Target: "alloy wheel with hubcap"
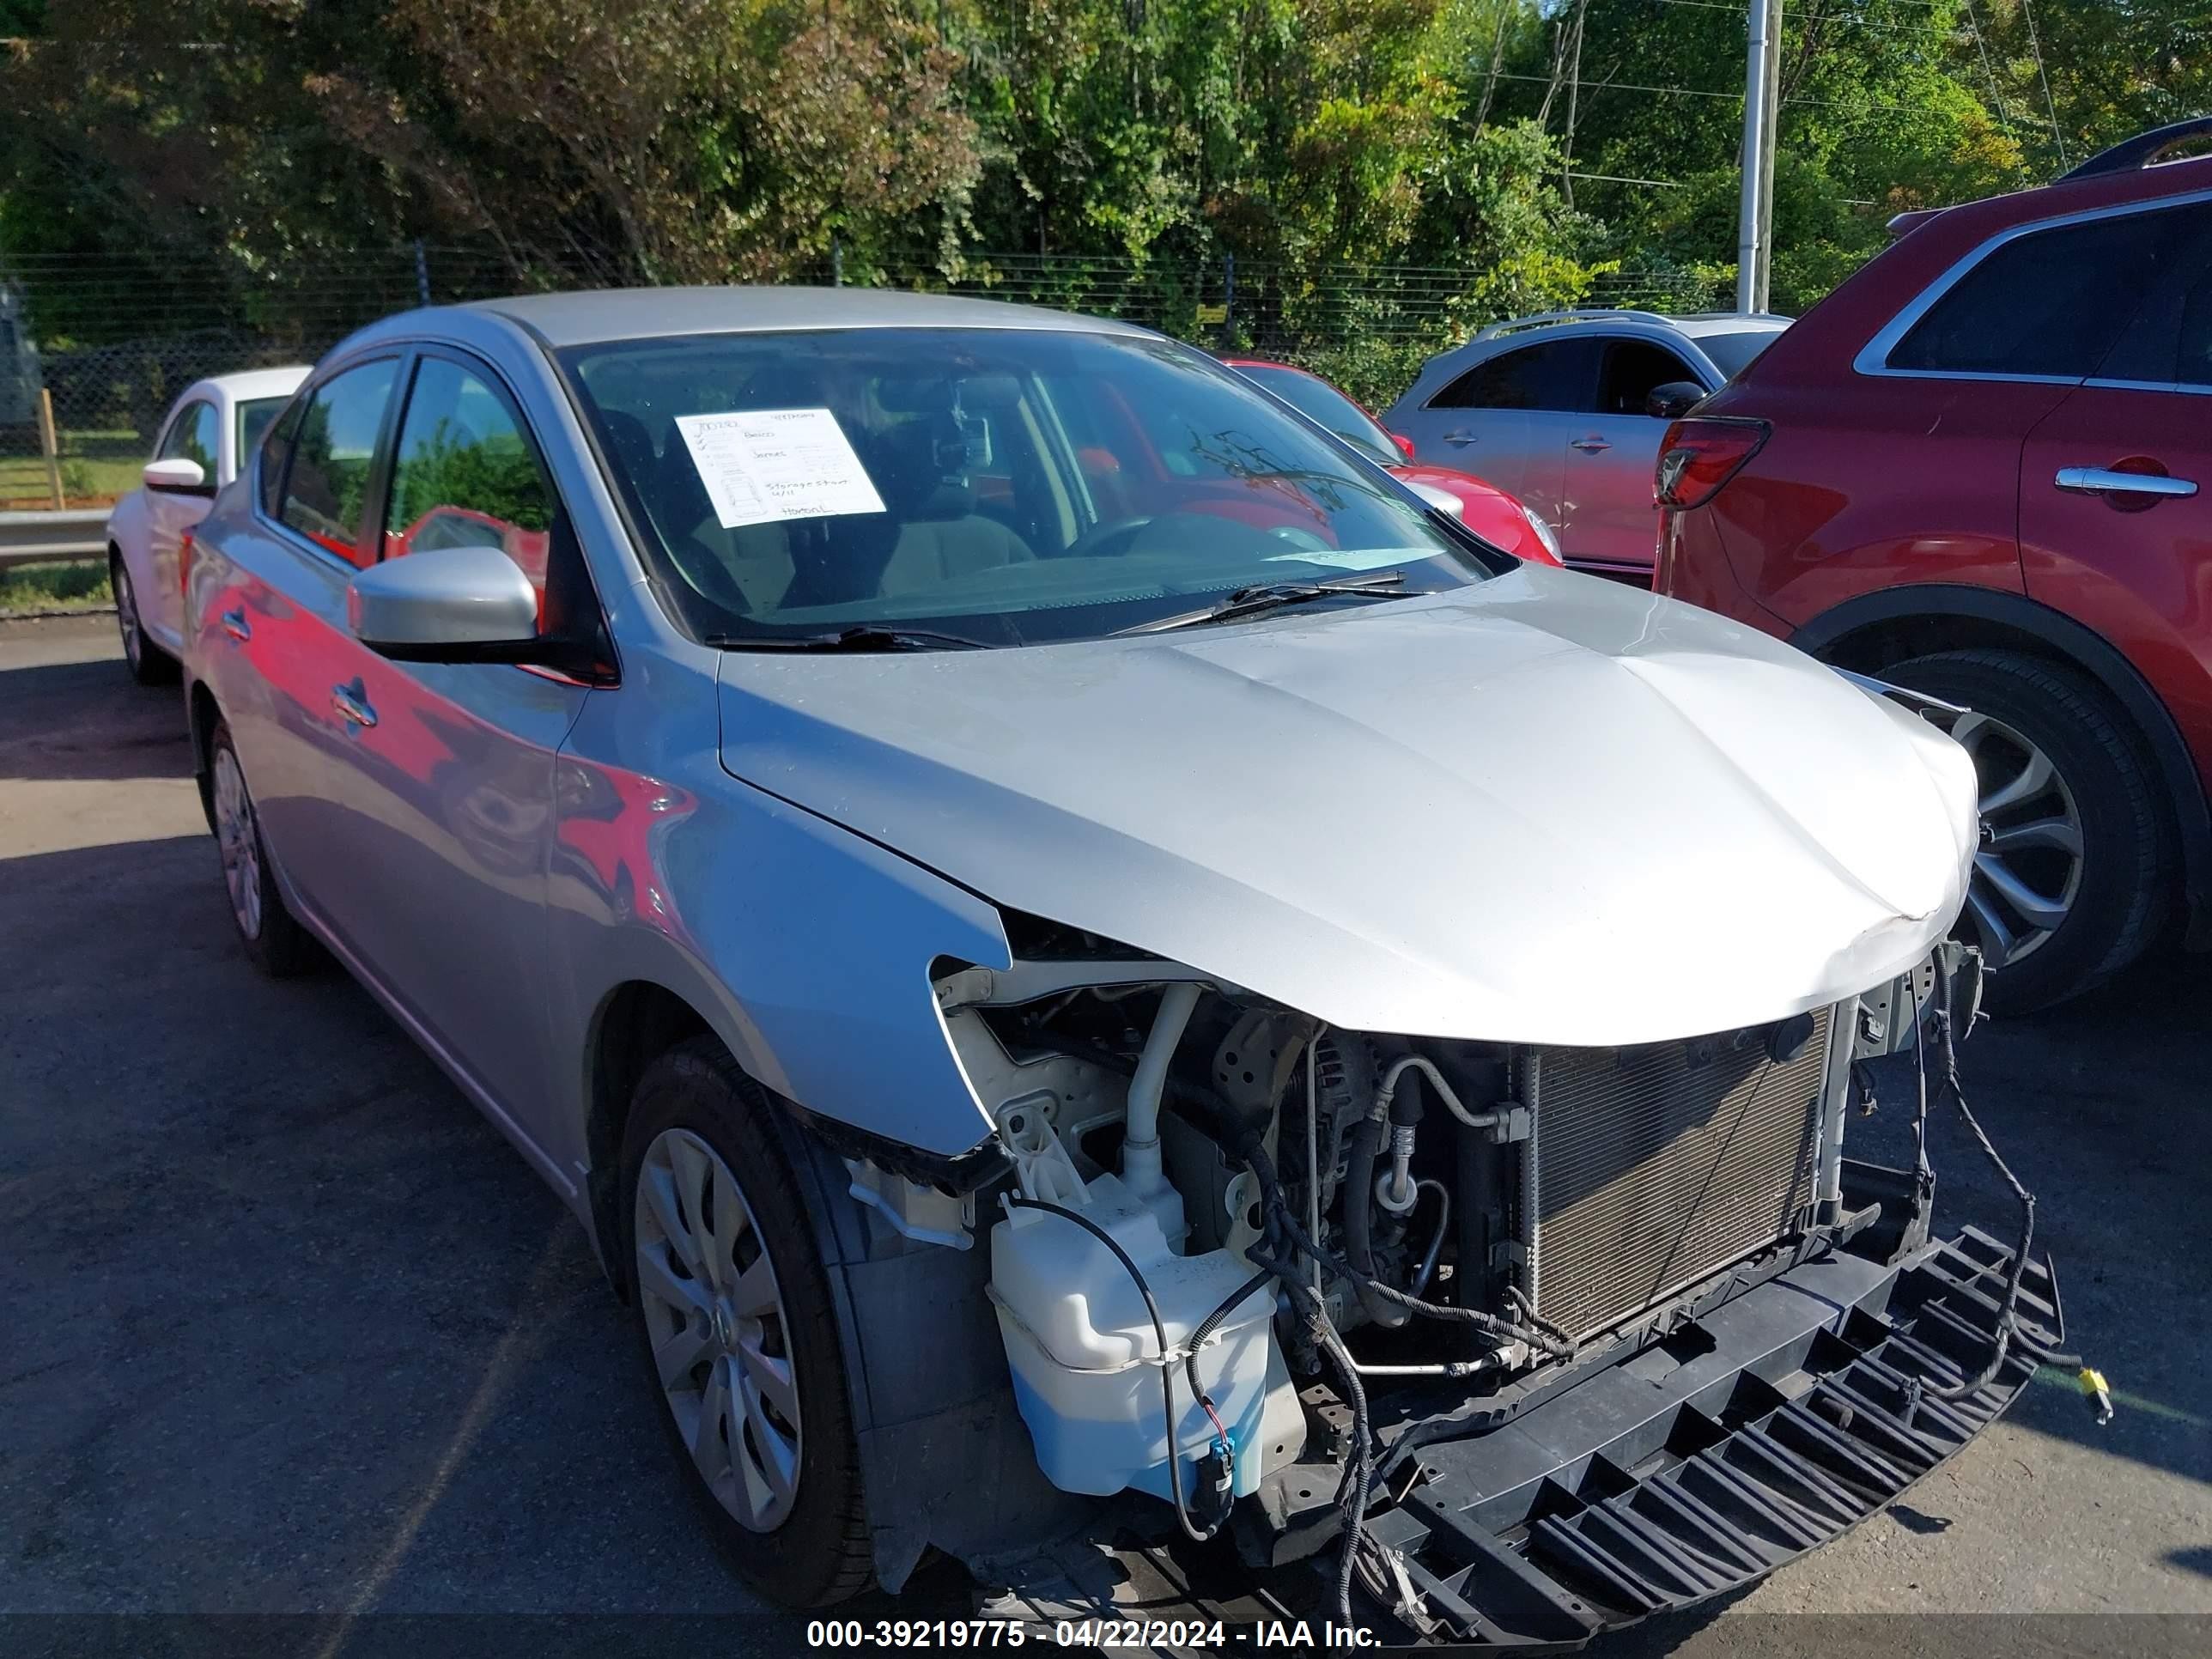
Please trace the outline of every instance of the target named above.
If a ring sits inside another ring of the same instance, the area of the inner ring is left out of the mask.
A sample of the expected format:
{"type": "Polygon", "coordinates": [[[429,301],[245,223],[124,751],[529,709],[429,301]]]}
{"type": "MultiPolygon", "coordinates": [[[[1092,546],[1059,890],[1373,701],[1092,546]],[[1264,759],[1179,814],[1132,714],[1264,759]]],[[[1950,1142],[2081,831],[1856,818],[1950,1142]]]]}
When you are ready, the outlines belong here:
{"type": "Polygon", "coordinates": [[[110,551],[110,588],[115,605],[118,629],[126,664],[133,679],[140,684],[155,684],[174,678],[175,662],[152,643],[145,633],[134,584],[128,567],[119,553],[110,551]]]}
{"type": "Polygon", "coordinates": [[[263,921],[262,882],[258,836],[250,799],[234,751],[227,744],[217,750],[212,768],[212,799],[216,833],[233,915],[242,936],[250,942],[260,938],[263,921]]]}
{"type": "Polygon", "coordinates": [[[2047,943],[2065,920],[2081,888],[2083,842],[2081,811],[2068,783],[2042,749],[2013,726],[1984,714],[1971,710],[1954,723],[1951,735],[1972,755],[1977,769],[1983,832],[1967,896],[1967,915],[1989,965],[1995,969],[2018,963],[2047,943]]]}
{"type": "Polygon", "coordinates": [[[217,841],[227,895],[233,919],[247,955],[264,974],[284,978],[301,971],[317,959],[309,938],[289,911],[273,876],[258,818],[228,725],[218,719],[209,740],[206,804],[217,841]]]}
{"type": "Polygon", "coordinates": [[[802,1416],[782,1296],[757,1224],[735,1176],[716,1150],[688,1128],[669,1128],[653,1139],[639,1169],[635,1196],[635,1259],[641,1301],[662,1392],[702,1480],[731,1516],[750,1531],[770,1531],[787,1518],[796,1500],[801,1471],[802,1416]]]}
{"type": "Polygon", "coordinates": [[[2059,1002],[2103,981],[2142,953],[2171,914],[2174,837],[2145,743],[2124,708],[2099,684],[2069,665],[2008,649],[1974,647],[1909,659],[1883,671],[1883,677],[1963,709],[1947,727],[1974,763],[1982,833],[1956,933],[1979,946],[1990,969],[1988,1001],[2000,1013],[2021,1013],[2059,1002]]]}
{"type": "Polygon", "coordinates": [[[118,625],[126,660],[135,674],[141,665],[143,648],[132,585],[126,568],[119,559],[112,562],[111,568],[111,583],[117,610],[118,625]]]}
{"type": "Polygon", "coordinates": [[[678,1041],[646,1065],[633,1088],[621,1140],[618,1237],[608,1240],[610,1259],[624,1262],[640,1356],[685,1486],[728,1563],[764,1596],[793,1607],[823,1607],[865,1589],[872,1576],[876,1534],[869,1523],[836,1276],[815,1210],[823,1177],[808,1160],[821,1155],[715,1037],[703,1033],[678,1041]]]}

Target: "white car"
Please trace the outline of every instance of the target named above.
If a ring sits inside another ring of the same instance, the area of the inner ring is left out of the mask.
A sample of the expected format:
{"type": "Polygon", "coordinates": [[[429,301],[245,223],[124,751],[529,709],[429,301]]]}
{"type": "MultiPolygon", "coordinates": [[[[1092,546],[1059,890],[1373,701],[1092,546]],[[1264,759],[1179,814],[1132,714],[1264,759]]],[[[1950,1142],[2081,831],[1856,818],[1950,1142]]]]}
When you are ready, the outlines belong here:
{"type": "Polygon", "coordinates": [[[111,579],[125,657],[134,678],[143,684],[173,678],[179,647],[182,610],[179,562],[182,536],[205,515],[217,490],[233,479],[269,424],[310,373],[308,366],[294,365],[213,377],[195,383],[179,397],[165,422],[153,458],[143,471],[143,486],[118,501],[106,526],[111,579]]]}

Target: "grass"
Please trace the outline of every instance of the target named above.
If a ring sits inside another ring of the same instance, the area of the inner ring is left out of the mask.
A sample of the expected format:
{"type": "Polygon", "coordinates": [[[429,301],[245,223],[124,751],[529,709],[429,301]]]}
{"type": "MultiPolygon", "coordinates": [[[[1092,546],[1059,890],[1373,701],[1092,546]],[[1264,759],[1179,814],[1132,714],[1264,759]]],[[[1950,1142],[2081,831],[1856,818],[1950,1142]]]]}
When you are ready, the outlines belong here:
{"type": "Polygon", "coordinates": [[[100,611],[112,606],[105,562],[94,559],[21,566],[0,571],[0,617],[100,611]]]}
{"type": "MultiPolygon", "coordinates": [[[[105,506],[137,487],[151,441],[127,429],[70,429],[59,433],[59,461],[65,504],[70,507],[105,506]]],[[[0,510],[41,508],[51,506],[51,485],[43,455],[21,453],[0,456],[0,510]]]]}

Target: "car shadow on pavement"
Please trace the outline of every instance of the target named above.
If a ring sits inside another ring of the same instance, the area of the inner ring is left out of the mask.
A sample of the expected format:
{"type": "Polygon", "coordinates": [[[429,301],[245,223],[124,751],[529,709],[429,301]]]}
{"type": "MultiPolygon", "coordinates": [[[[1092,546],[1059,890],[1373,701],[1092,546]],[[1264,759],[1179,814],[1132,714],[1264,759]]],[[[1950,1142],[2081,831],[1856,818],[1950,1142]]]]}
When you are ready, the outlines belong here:
{"type": "MultiPolygon", "coordinates": [[[[0,1065],[0,1301],[9,1332],[0,1365],[0,1611],[312,1614],[371,1639],[390,1614],[550,1610],[738,1619],[741,1650],[797,1651],[805,1620],[765,1606],[722,1566],[669,1457],[624,1311],[565,1206],[371,999],[335,965],[289,981],[259,977],[236,946],[211,846],[204,835],[9,858],[0,846],[0,982],[9,987],[0,1065]]],[[[861,1603],[868,1618],[964,1615],[965,1586],[933,1578],[917,1600],[861,1603]]]]}
{"type": "Polygon", "coordinates": [[[191,759],[183,697],[177,685],[141,687],[131,681],[119,661],[29,665],[0,670],[0,781],[112,780],[191,775],[191,759]]]}

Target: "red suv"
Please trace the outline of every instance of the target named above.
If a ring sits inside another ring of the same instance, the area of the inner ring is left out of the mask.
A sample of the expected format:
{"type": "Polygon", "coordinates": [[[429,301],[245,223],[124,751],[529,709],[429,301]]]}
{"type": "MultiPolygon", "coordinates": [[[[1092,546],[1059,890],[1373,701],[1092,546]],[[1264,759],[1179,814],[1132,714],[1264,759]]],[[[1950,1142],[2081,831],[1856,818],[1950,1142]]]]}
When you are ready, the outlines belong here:
{"type": "Polygon", "coordinates": [[[1899,239],[1666,435],[1657,470],[1660,591],[1732,616],[1832,661],[1968,708],[1954,733],[1973,754],[1982,779],[1984,835],[1966,918],[1995,969],[1992,997],[2014,1011],[2051,1003],[2106,979],[2171,927],[2197,949],[2212,939],[2212,158],[2163,159],[2212,131],[2205,118],[2161,130],[2100,155],[2051,185],[1901,219],[1899,239]]]}

